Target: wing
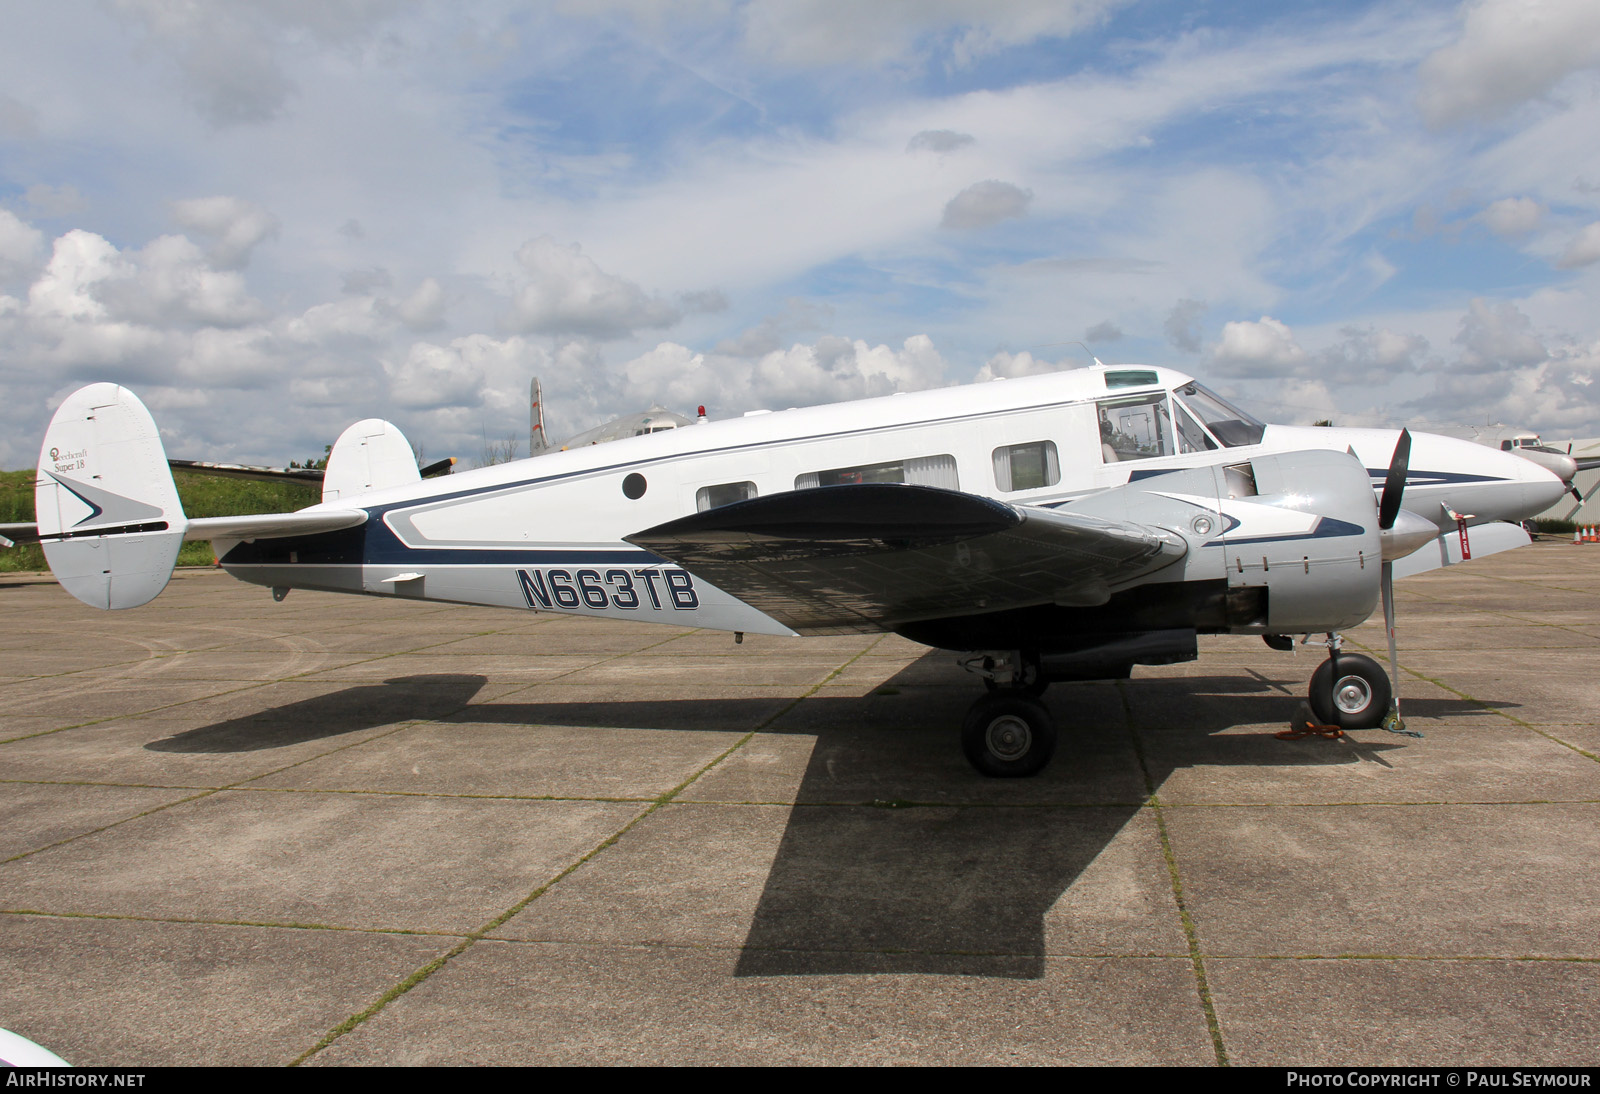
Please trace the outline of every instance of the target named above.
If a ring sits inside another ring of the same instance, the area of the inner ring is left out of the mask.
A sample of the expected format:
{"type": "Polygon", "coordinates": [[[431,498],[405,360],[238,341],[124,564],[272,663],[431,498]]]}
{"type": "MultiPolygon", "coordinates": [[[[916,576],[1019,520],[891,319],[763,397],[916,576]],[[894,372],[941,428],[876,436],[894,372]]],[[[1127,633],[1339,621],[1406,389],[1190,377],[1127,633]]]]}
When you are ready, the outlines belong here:
{"type": "Polygon", "coordinates": [[[705,511],[628,536],[626,540],[670,560],[801,633],[818,634],[885,630],[904,623],[1049,603],[1102,604],[1113,589],[1180,560],[1187,549],[1181,538],[1163,529],[1026,506],[1015,506],[960,492],[903,484],[865,484],[786,492],[705,511]]]}

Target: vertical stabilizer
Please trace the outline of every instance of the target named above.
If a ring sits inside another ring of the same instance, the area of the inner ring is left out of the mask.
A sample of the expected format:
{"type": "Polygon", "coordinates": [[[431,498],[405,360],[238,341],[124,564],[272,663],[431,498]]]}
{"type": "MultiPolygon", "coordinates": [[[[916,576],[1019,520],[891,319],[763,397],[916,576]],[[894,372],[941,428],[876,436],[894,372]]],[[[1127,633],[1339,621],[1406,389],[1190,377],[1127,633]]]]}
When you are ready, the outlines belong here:
{"type": "Polygon", "coordinates": [[[391,423],[378,419],[366,419],[352,425],[343,432],[331,448],[323,480],[322,501],[346,500],[371,491],[418,482],[420,478],[416,457],[403,433],[391,423]]]}
{"type": "Polygon", "coordinates": [[[62,586],[86,604],[103,609],[133,608],[155,598],[169,580],[187,525],[156,426],[147,409],[133,393],[109,382],[78,389],[61,404],[49,425],[40,454],[36,484],[36,518],[40,541],[51,570],[62,586]]]}

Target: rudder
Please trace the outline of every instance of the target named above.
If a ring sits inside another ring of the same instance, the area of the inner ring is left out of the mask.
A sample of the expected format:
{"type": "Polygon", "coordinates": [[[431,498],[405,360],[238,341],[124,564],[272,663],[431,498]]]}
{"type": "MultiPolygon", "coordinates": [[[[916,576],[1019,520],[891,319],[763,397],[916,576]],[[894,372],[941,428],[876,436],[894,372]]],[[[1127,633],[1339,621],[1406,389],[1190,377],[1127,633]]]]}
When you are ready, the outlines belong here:
{"type": "Polygon", "coordinates": [[[53,573],[62,586],[84,603],[100,609],[130,608],[147,603],[162,591],[171,575],[187,524],[155,422],[135,394],[113,383],[98,383],[75,391],[59,406],[46,432],[39,459],[36,486],[36,519],[42,548],[53,573]]]}

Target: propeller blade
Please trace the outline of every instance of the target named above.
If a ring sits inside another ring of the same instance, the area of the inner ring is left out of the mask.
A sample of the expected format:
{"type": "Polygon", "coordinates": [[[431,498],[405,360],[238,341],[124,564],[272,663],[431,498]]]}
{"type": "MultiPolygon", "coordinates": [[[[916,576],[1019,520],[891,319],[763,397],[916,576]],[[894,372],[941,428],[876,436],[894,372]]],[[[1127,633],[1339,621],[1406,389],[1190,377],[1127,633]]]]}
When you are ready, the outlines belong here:
{"type": "Polygon", "coordinates": [[[1401,717],[1399,693],[1400,676],[1398,666],[1395,632],[1395,616],[1393,586],[1393,562],[1383,561],[1381,568],[1381,591],[1390,662],[1393,726],[1386,717],[1385,727],[1404,731],[1404,723],[1401,717]]]}
{"type": "Polygon", "coordinates": [[[1408,430],[1402,429],[1389,467],[1380,501],[1378,519],[1379,529],[1386,530],[1392,528],[1400,510],[1403,491],[1406,482],[1411,448],[1411,438],[1408,430]]]}

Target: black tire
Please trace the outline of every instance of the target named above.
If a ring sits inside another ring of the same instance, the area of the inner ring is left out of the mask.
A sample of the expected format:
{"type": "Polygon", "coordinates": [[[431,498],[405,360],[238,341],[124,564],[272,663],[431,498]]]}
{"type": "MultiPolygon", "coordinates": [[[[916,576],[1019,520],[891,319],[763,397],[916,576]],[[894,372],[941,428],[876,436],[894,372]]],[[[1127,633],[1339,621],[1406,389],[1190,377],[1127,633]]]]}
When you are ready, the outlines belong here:
{"type": "Polygon", "coordinates": [[[1309,687],[1308,700],[1313,712],[1322,724],[1348,729],[1369,729],[1378,727],[1389,710],[1392,693],[1391,683],[1384,669],[1371,658],[1360,654],[1340,653],[1337,658],[1337,680],[1333,658],[1323,662],[1313,674],[1309,687]]]}
{"type": "Polygon", "coordinates": [[[989,777],[1008,778],[1027,777],[1038,773],[1047,765],[1055,749],[1057,736],[1053,720],[1044,705],[1037,700],[1014,692],[1001,691],[978,699],[968,711],[962,727],[962,748],[970,764],[980,773],[989,777]]]}

